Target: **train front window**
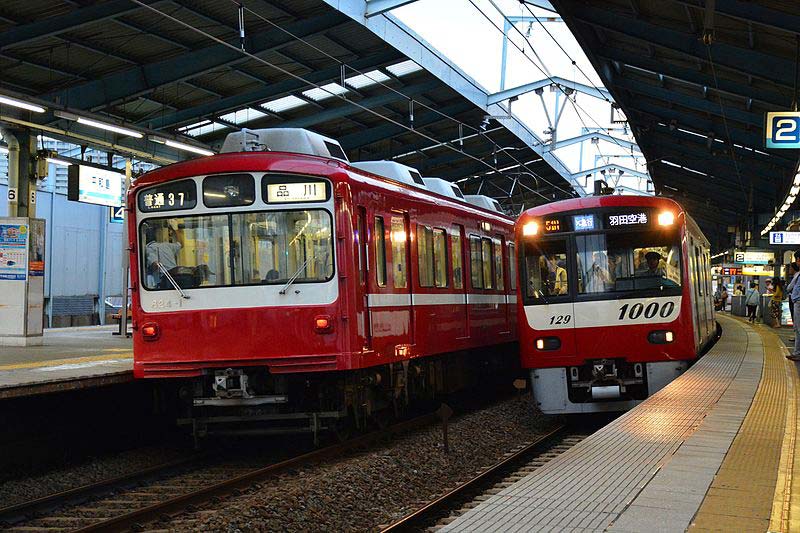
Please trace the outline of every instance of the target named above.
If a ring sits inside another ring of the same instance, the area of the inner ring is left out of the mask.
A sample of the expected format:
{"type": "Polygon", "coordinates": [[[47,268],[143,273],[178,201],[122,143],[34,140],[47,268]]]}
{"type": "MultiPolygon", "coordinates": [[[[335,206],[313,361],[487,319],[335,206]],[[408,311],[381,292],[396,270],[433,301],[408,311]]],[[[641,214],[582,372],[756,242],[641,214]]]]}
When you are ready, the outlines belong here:
{"type": "Polygon", "coordinates": [[[525,293],[527,302],[533,303],[537,302],[547,303],[549,298],[569,295],[569,280],[570,276],[567,252],[567,243],[565,239],[558,239],[526,244],[524,252],[525,293]]]}
{"type": "Polygon", "coordinates": [[[675,236],[652,233],[631,232],[583,235],[576,236],[576,260],[579,294],[611,293],[646,290],[663,290],[681,286],[680,248],[675,236]]]}
{"type": "Polygon", "coordinates": [[[174,289],[164,270],[168,273],[181,288],[196,288],[263,284],[282,285],[294,278],[294,283],[325,282],[333,277],[333,249],[331,233],[331,215],[326,211],[317,209],[242,213],[219,215],[206,215],[145,220],[139,229],[144,260],[142,282],[146,289],[174,289]]]}

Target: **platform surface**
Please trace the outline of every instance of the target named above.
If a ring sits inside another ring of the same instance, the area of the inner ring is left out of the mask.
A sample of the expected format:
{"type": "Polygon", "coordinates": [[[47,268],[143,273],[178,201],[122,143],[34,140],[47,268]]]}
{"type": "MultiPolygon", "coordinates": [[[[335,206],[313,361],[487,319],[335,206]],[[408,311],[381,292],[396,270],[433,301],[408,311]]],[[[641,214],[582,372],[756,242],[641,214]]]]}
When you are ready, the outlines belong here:
{"type": "Polygon", "coordinates": [[[686,373],[657,394],[559,456],[451,522],[444,531],[612,531],[616,532],[705,531],[799,531],[800,451],[796,453],[797,405],[797,367],[784,358],[786,351],[777,335],[764,326],[751,326],[740,320],[719,316],[724,334],[717,344],[686,373]]]}
{"type": "Polygon", "coordinates": [[[91,326],[91,327],[46,329],[42,346],[18,347],[0,346],[0,399],[25,396],[121,383],[132,380],[132,340],[111,334],[117,330],[117,326],[91,326]]]}

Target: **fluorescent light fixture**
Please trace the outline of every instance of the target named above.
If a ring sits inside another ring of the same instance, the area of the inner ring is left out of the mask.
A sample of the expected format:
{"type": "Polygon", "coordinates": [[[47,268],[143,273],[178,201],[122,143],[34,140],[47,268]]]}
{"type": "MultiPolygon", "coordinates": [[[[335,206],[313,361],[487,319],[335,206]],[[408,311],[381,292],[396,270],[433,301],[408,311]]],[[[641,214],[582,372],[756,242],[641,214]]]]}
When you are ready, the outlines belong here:
{"type": "Polygon", "coordinates": [[[73,113],[58,111],[54,111],[54,115],[57,117],[75,121],[82,124],[113,132],[138,138],[144,138],[143,134],[134,130],[80,116],[73,113]]]}
{"type": "Polygon", "coordinates": [[[174,148],[206,156],[214,155],[214,152],[205,148],[163,138],[155,136],[150,136],[149,139],[153,142],[159,143],[174,148]]]}
{"type": "Polygon", "coordinates": [[[8,96],[0,95],[0,104],[3,104],[28,110],[34,112],[38,113],[42,113],[47,110],[43,107],[16,99],[8,96]]]}

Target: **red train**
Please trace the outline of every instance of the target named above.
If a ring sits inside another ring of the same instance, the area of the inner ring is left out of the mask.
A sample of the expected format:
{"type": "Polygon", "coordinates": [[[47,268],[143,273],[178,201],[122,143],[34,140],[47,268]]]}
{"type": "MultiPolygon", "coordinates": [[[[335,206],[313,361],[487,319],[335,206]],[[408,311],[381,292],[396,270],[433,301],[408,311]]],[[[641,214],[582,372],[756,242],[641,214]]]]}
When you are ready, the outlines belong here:
{"type": "Polygon", "coordinates": [[[386,408],[401,408],[412,399],[451,391],[482,371],[477,364],[502,355],[507,367],[516,357],[516,278],[512,220],[500,213],[465,202],[455,188],[452,195],[432,192],[415,170],[393,163],[349,164],[339,143],[303,129],[246,130],[227,137],[222,154],[170,165],[139,177],[128,196],[132,283],[135,377],[162,380],[166,399],[177,395],[188,408],[182,421],[193,424],[199,436],[242,420],[264,422],[264,431],[302,430],[317,432],[348,419],[361,423],[386,408]]]}
{"type": "Polygon", "coordinates": [[[677,203],[665,198],[637,196],[595,196],[554,202],[525,211],[517,222],[516,239],[518,244],[521,276],[518,315],[520,319],[520,347],[522,367],[530,369],[534,394],[543,413],[574,413],[625,410],[648,397],[682,373],[716,336],[710,274],[709,243],[697,225],[677,203]]]}

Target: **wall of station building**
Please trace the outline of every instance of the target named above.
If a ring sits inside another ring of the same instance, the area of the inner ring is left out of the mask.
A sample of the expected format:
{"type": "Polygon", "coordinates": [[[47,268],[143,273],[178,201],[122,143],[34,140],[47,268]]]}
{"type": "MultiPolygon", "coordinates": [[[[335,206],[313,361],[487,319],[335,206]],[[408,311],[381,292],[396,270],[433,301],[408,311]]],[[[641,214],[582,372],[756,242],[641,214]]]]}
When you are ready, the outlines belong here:
{"type": "MultiPolygon", "coordinates": [[[[45,325],[55,327],[97,324],[101,322],[101,313],[109,315],[116,311],[115,307],[102,304],[106,297],[112,297],[112,303],[118,306],[122,291],[123,274],[122,269],[122,224],[110,222],[110,208],[75,202],[67,200],[67,167],[50,164],[48,179],[42,181],[37,188],[36,217],[46,220],[45,304],[45,325]]],[[[8,216],[7,192],[8,188],[7,157],[0,153],[0,216],[8,216]]]]}

